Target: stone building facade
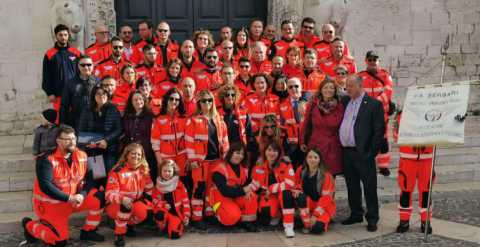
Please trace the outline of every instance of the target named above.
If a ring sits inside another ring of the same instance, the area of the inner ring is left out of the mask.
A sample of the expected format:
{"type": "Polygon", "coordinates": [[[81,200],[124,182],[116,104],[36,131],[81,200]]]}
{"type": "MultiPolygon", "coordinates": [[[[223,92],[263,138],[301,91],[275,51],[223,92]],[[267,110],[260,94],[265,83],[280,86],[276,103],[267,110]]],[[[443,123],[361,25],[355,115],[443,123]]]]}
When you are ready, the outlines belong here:
{"type": "MultiPolygon", "coordinates": [[[[402,102],[407,86],[438,83],[440,79],[441,47],[448,38],[449,46],[447,51],[446,81],[465,80],[480,80],[480,1],[476,0],[294,0],[268,0],[269,22],[278,26],[283,19],[290,18],[298,24],[304,16],[311,16],[319,23],[332,21],[338,24],[351,47],[352,53],[356,58],[359,69],[364,69],[364,55],[367,50],[374,49],[380,53],[382,66],[391,71],[395,82],[395,97],[397,102],[402,102]]],[[[115,32],[115,21],[114,0],[1,0],[0,5],[0,21],[3,25],[0,31],[0,106],[0,135],[29,134],[37,123],[39,113],[49,105],[41,88],[41,66],[44,52],[52,46],[51,22],[52,8],[53,4],[76,4],[84,11],[85,21],[85,44],[95,41],[92,34],[94,25],[101,23],[107,24],[111,32],[115,32]]],[[[472,87],[470,110],[479,110],[479,85],[472,87]]]]}

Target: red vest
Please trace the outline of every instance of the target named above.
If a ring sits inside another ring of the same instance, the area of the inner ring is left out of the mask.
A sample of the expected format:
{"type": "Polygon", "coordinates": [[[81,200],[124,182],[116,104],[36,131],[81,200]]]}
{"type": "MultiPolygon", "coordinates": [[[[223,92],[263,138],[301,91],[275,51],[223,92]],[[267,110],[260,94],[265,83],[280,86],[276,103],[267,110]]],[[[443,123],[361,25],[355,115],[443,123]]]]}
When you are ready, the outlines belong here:
{"type": "MultiPolygon", "coordinates": [[[[185,135],[186,147],[187,155],[189,160],[203,161],[207,155],[208,147],[208,120],[205,116],[198,115],[194,116],[187,120],[185,135]]],[[[220,158],[222,158],[227,152],[229,148],[228,134],[225,123],[221,118],[221,116],[214,117],[214,123],[216,127],[219,146],[220,158]]]]}
{"type": "Polygon", "coordinates": [[[185,118],[177,117],[178,116],[172,117],[168,115],[159,115],[154,121],[152,127],[151,135],[151,139],[152,147],[155,152],[159,152],[162,158],[172,158],[178,155],[185,153],[185,140],[184,136],[186,120],[185,118]]]}
{"type": "Polygon", "coordinates": [[[153,183],[148,172],[144,171],[143,168],[133,169],[127,164],[120,164],[122,165],[117,165],[109,172],[107,183],[105,197],[106,201],[112,203],[121,203],[123,198],[126,197],[130,198],[134,200],[140,199],[143,197],[143,193],[151,194],[153,187],[153,183]]]}

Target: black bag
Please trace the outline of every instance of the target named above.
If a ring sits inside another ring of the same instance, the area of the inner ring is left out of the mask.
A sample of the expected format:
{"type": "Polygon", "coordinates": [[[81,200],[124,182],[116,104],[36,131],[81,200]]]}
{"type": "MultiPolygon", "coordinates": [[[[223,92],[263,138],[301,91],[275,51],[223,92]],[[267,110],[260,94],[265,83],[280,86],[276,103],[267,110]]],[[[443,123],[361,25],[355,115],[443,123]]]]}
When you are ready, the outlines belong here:
{"type": "Polygon", "coordinates": [[[389,107],[388,116],[390,116],[394,115],[397,109],[395,108],[397,108],[395,103],[391,101],[389,101],[389,107]]]}
{"type": "Polygon", "coordinates": [[[385,154],[389,152],[389,144],[387,138],[382,138],[382,140],[380,146],[380,152],[381,154],[385,154]]]}

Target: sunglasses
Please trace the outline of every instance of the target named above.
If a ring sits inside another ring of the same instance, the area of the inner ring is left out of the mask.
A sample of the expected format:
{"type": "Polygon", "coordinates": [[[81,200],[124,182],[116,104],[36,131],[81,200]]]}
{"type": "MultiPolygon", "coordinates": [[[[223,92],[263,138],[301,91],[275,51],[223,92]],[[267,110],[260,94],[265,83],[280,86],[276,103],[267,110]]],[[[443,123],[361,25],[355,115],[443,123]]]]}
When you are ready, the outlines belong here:
{"type": "Polygon", "coordinates": [[[344,71],[340,72],[337,72],[336,75],[344,76],[347,75],[347,72],[342,72],[344,71]]]}
{"type": "Polygon", "coordinates": [[[370,58],[366,60],[369,62],[375,62],[379,59],[377,58],[370,58]]]}
{"type": "Polygon", "coordinates": [[[169,31],[170,30],[164,29],[157,29],[158,32],[165,33],[169,31]]]}
{"type": "Polygon", "coordinates": [[[303,26],[303,28],[308,29],[314,29],[314,27],[312,26],[303,26]]]}
{"type": "Polygon", "coordinates": [[[275,129],[276,127],[276,125],[267,125],[269,126],[264,126],[264,129],[275,129]]]}
{"type": "Polygon", "coordinates": [[[169,96],[169,101],[174,102],[180,102],[180,98],[170,97],[169,96]]]}
{"type": "Polygon", "coordinates": [[[216,59],[219,57],[217,56],[208,56],[205,58],[210,59],[216,59]]]}
{"type": "Polygon", "coordinates": [[[227,97],[234,97],[237,95],[234,93],[228,93],[224,95],[227,97]]]}
{"type": "Polygon", "coordinates": [[[213,99],[211,98],[207,99],[202,99],[201,98],[200,103],[205,103],[203,104],[208,103],[213,103],[213,99]]]}
{"type": "Polygon", "coordinates": [[[240,68],[248,68],[251,66],[249,65],[240,65],[240,68]]]}
{"type": "Polygon", "coordinates": [[[229,49],[230,50],[234,48],[232,47],[223,47],[223,49],[229,49]]]}
{"type": "Polygon", "coordinates": [[[91,67],[94,65],[91,63],[85,63],[83,64],[79,64],[79,66],[84,67],[91,67]]]}
{"type": "Polygon", "coordinates": [[[125,47],[121,46],[114,46],[111,48],[116,49],[122,49],[125,47]]]}
{"type": "Polygon", "coordinates": [[[290,89],[297,88],[297,89],[301,87],[298,85],[291,85],[287,87],[290,89]]]}
{"type": "Polygon", "coordinates": [[[322,33],[334,34],[333,33],[333,31],[329,30],[327,31],[322,31],[322,33]]]}

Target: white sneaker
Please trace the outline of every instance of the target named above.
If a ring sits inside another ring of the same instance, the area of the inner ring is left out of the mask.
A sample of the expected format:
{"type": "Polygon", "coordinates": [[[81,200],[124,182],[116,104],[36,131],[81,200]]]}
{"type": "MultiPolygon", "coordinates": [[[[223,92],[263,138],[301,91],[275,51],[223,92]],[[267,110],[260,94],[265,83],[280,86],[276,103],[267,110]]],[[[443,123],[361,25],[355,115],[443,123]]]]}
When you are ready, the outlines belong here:
{"type": "Polygon", "coordinates": [[[286,227],[285,228],[285,234],[287,238],[291,238],[295,237],[295,233],[293,227],[294,226],[288,226],[286,227]]]}
{"type": "Polygon", "coordinates": [[[270,222],[270,226],[277,226],[280,222],[281,218],[272,218],[270,222]]]}

